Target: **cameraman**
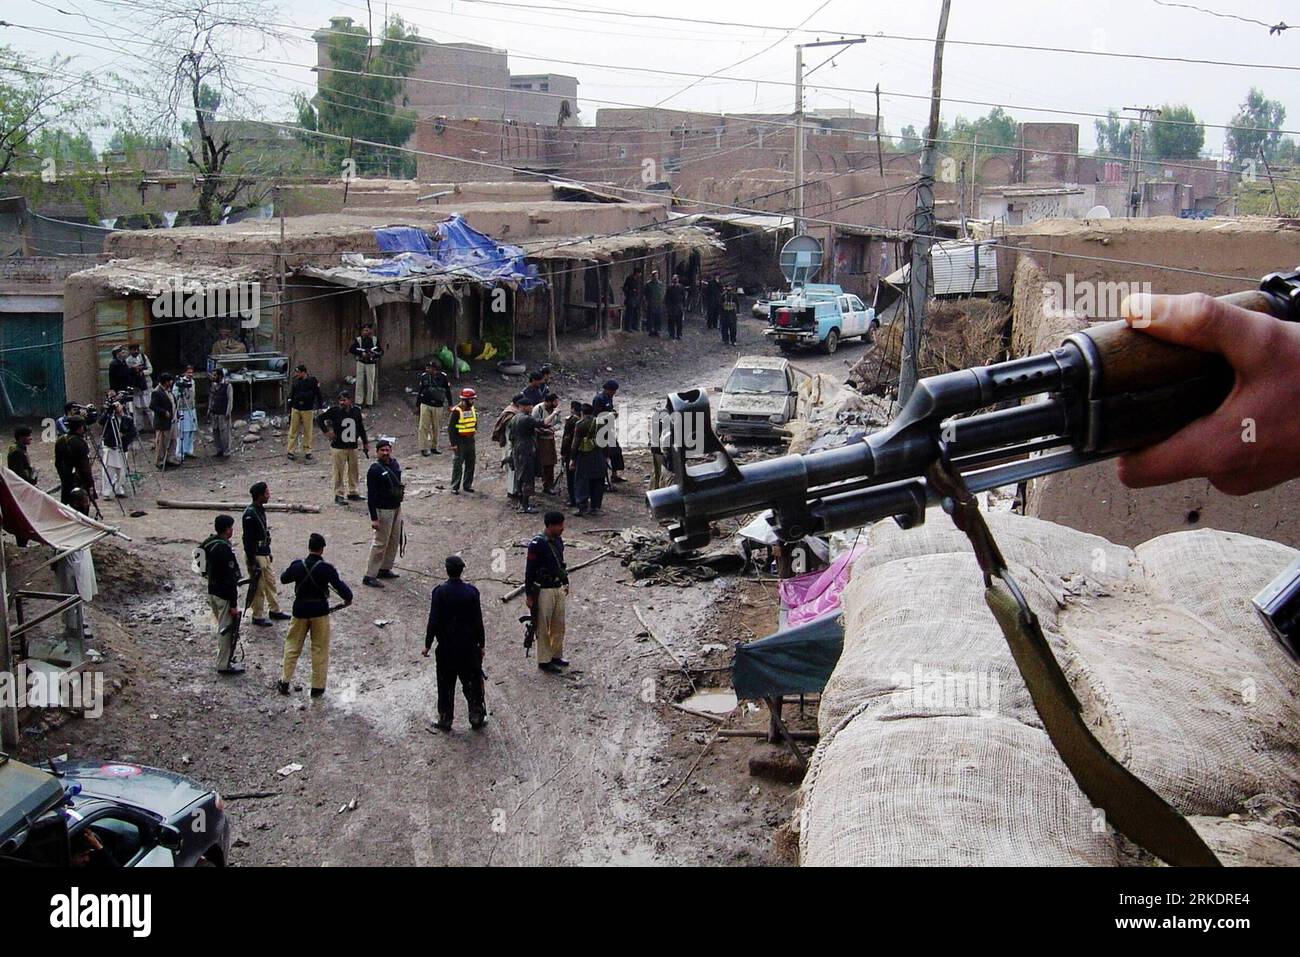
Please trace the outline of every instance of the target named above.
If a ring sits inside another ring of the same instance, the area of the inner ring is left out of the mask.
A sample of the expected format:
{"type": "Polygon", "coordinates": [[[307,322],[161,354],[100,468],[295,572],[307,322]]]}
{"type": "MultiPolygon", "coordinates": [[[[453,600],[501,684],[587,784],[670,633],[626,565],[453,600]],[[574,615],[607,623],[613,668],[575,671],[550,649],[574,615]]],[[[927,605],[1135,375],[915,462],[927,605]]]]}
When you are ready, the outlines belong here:
{"type": "Polygon", "coordinates": [[[57,436],[67,435],[69,431],[68,423],[71,418],[79,414],[80,408],[75,402],[66,402],[64,408],[64,415],[56,418],[54,423],[57,436]]]}
{"type": "Polygon", "coordinates": [[[123,400],[115,393],[111,393],[102,427],[102,463],[104,480],[101,489],[101,498],[123,498],[129,495],[129,475],[128,454],[130,445],[137,437],[133,416],[127,414],[123,400]]]}
{"type": "Polygon", "coordinates": [[[148,356],[142,352],[139,343],[130,343],[128,354],[124,360],[131,374],[131,391],[133,395],[133,413],[138,431],[143,431],[150,423],[149,415],[151,406],[151,397],[153,368],[148,356]]]}
{"type": "Polygon", "coordinates": [[[182,461],[195,458],[194,451],[195,437],[198,431],[198,418],[194,388],[194,366],[186,366],[181,375],[174,381],[173,394],[177,410],[177,436],[175,450],[176,459],[182,461]]]}

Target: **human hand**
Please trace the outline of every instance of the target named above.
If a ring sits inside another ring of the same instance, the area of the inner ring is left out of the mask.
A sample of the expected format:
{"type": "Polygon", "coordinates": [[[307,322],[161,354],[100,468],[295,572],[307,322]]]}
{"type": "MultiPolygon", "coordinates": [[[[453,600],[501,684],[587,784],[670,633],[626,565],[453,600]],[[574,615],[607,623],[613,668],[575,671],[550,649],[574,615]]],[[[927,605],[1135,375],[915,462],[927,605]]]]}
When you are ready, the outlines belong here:
{"type": "Polygon", "coordinates": [[[1121,481],[1131,487],[1145,487],[1205,476],[1220,491],[1237,496],[1259,491],[1300,476],[1300,342],[1300,324],[1289,323],[1200,294],[1171,296],[1138,294],[1123,301],[1120,313],[1134,329],[1168,342],[1223,355],[1236,374],[1233,389],[1217,410],[1191,423],[1164,441],[1120,457],[1118,474],[1121,481]]]}
{"type": "Polygon", "coordinates": [[[426,647],[422,652],[422,657],[429,657],[430,653],[430,648],[426,647]]]}
{"type": "Polygon", "coordinates": [[[372,529],[377,530],[379,529],[380,525],[379,521],[376,519],[371,521],[371,525],[372,529]]]}

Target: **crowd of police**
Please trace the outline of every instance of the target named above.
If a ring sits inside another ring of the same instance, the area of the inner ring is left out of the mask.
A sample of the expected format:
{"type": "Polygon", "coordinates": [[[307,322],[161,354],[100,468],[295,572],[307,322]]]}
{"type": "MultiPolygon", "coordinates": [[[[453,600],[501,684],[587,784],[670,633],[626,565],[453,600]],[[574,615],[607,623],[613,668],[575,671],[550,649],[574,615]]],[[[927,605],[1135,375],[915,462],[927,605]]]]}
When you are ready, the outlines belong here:
{"type": "MultiPolygon", "coordinates": [[[[217,639],[216,670],[223,675],[241,675],[240,628],[247,615],[259,629],[288,621],[277,690],[291,695],[296,668],[305,646],[310,650],[310,696],[322,697],[327,685],[332,612],[351,604],[353,593],[324,555],[327,541],[319,532],[309,535],[306,554],[278,571],[273,558],[269,484],[261,480],[249,487],[249,502],[238,522],[243,558],[235,551],[236,517],[218,514],[210,533],[194,552],[194,569],[204,576],[217,639]],[[277,584],[293,587],[291,610],[281,610],[277,584]]],[[[134,450],[143,432],[154,431],[154,465],[161,471],[196,457],[195,444],[209,441],[199,429],[193,367],[154,378],[153,364],[137,343],[113,351],[108,369],[109,387],[102,409],[70,403],[56,423],[54,459],[62,501],[83,512],[98,511],[98,500],[129,497],[140,477],[134,450]]],[[[624,480],[615,404],[619,383],[608,379],[590,402],[570,401],[567,415],[552,387],[552,371],[543,365],[493,421],[489,440],[499,448],[508,499],[522,514],[537,514],[538,489],[583,516],[600,516],[605,492],[624,480]]],[[[313,435],[318,429],[328,443],[335,504],[365,501],[373,536],[362,585],[378,589],[399,576],[394,569],[403,545],[403,476],[390,438],[378,437],[362,485],[359,456],[370,460],[371,442],[363,410],[377,403],[380,343],[371,326],[364,326],[348,350],[356,360],[355,391],[342,391],[328,402],[318,379],[301,363],[291,372],[288,400],[287,458],[313,460],[313,435]]],[[[466,580],[464,559],[454,554],[445,560],[446,581],[433,590],[426,627],[425,655],[436,647],[439,729],[451,729],[454,689],[459,680],[467,701],[471,725],[479,729],[486,720],[482,666],[485,634],[478,590],[466,580]]],[[[455,389],[440,365],[430,361],[415,386],[416,438],[421,457],[451,453],[450,484],[453,495],[474,494],[480,426],[474,388],[455,389]]],[[[528,543],[524,577],[530,639],[536,644],[538,669],[559,674],[570,664],[563,654],[568,583],[564,553],[564,512],[546,510],[541,531],[528,543]]],[[[231,386],[220,369],[213,370],[207,405],[214,457],[230,456],[231,386]]],[[[33,430],[19,426],[8,454],[8,468],[33,485],[40,480],[28,454],[33,430]]]]}

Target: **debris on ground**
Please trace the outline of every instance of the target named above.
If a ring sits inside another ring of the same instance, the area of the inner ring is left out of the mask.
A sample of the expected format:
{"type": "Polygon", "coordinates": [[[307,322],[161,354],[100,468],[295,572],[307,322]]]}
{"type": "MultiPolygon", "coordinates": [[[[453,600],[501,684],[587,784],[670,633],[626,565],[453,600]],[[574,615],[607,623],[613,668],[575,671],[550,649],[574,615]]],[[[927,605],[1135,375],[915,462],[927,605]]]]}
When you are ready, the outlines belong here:
{"type": "Polygon", "coordinates": [[[640,527],[628,527],[609,539],[609,546],[631,573],[638,587],[660,584],[687,587],[701,581],[710,581],[724,574],[738,574],[743,571],[746,563],[744,556],[729,547],[717,548],[706,551],[678,552],[667,544],[662,532],[652,532],[640,527]]]}

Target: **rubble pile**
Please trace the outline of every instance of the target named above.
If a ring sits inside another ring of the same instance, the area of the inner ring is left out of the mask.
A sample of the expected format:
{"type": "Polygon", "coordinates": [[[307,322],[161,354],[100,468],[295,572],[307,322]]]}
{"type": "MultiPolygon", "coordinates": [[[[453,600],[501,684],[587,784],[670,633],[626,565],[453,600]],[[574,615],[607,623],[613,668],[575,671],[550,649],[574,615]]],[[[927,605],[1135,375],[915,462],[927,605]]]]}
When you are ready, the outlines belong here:
{"type": "Polygon", "coordinates": [[[679,553],[666,545],[663,533],[638,527],[629,527],[609,536],[608,545],[628,570],[638,587],[657,585],[673,585],[687,587],[701,581],[712,580],[723,574],[735,574],[744,570],[745,558],[737,552],[727,549],[716,549],[706,552],[693,552],[679,553]]]}

